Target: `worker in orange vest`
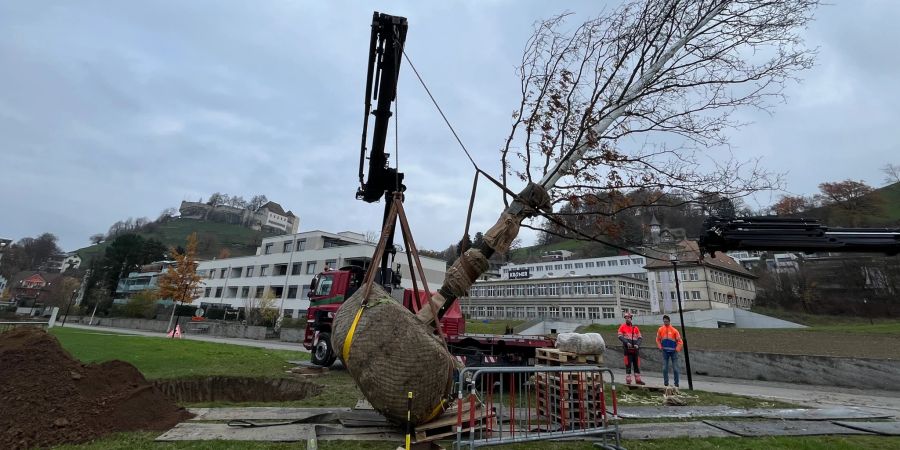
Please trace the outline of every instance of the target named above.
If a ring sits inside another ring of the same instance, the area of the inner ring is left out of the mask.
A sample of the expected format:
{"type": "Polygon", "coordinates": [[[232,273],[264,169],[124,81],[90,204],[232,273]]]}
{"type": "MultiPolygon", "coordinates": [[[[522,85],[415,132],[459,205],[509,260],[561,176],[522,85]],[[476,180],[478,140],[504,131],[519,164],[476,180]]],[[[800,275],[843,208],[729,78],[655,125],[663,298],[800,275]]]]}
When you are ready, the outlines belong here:
{"type": "Polygon", "coordinates": [[[624,359],[626,372],[626,384],[631,384],[632,380],[631,374],[633,368],[635,376],[635,380],[637,384],[642,385],[646,384],[641,380],[640,368],[639,351],[642,340],[641,332],[637,326],[632,324],[632,314],[628,312],[623,313],[625,323],[620,326],[618,330],[618,339],[622,342],[623,346],[624,359]]]}
{"type": "Polygon", "coordinates": [[[674,376],[674,386],[679,388],[679,370],[678,353],[682,350],[683,342],[679,331],[670,325],[670,317],[667,315],[663,315],[663,325],[658,330],[656,339],[657,347],[662,351],[663,361],[663,377],[665,386],[669,386],[669,361],[671,360],[674,376]]]}

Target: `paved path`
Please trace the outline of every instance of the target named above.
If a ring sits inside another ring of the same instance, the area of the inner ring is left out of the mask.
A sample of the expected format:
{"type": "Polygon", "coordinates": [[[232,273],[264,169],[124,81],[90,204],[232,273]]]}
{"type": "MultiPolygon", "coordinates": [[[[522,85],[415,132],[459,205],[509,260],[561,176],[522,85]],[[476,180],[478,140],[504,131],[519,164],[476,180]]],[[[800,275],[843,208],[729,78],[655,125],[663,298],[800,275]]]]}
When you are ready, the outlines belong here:
{"type": "MultiPolygon", "coordinates": [[[[810,385],[701,376],[693,376],[693,384],[695,389],[704,391],[778,400],[809,407],[854,406],[900,418],[900,391],[891,391],[856,389],[839,387],[810,385]]],[[[644,381],[651,385],[662,386],[662,373],[644,373],[644,381]]],[[[624,370],[613,369],[617,382],[624,382],[624,370]]],[[[682,389],[687,389],[687,377],[682,375],[680,384],[682,389]]]]}
{"type": "MultiPolygon", "coordinates": [[[[265,341],[249,339],[219,337],[188,334],[183,334],[184,339],[227,344],[240,345],[254,347],[281,350],[308,352],[300,343],[292,343],[277,341],[265,341]]],[[[64,328],[73,328],[89,330],[104,334],[104,332],[154,337],[166,337],[165,333],[141,330],[100,326],[93,326],[78,324],[67,323],[64,328]]]]}

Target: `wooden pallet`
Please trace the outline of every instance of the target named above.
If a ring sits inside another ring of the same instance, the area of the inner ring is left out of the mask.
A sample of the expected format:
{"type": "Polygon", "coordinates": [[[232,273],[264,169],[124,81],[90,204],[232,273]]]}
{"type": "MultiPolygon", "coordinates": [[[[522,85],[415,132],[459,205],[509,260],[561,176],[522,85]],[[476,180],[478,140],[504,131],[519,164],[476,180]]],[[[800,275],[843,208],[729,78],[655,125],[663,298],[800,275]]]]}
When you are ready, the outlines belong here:
{"type": "MultiPolygon", "coordinates": [[[[449,409],[436,419],[428,423],[416,426],[413,441],[417,443],[429,442],[439,440],[451,436],[455,436],[457,432],[456,428],[457,422],[457,412],[455,406],[449,409]]],[[[476,407],[475,415],[476,425],[476,429],[480,429],[483,419],[495,418],[495,413],[482,407],[476,407]]],[[[467,434],[470,430],[469,424],[470,409],[468,404],[464,404],[463,409],[463,432],[467,434]]]]}
{"type": "Polygon", "coordinates": [[[564,382],[567,384],[577,384],[582,383],[585,385],[590,385],[594,383],[600,384],[603,381],[602,374],[595,372],[540,372],[540,368],[536,368],[535,379],[535,383],[538,385],[554,384],[558,386],[564,382]]]}
{"type": "Polygon", "coordinates": [[[555,348],[539,348],[535,350],[538,363],[552,366],[586,364],[594,364],[601,365],[603,362],[603,354],[587,354],[583,355],[569,352],[565,352],[555,348]]]}

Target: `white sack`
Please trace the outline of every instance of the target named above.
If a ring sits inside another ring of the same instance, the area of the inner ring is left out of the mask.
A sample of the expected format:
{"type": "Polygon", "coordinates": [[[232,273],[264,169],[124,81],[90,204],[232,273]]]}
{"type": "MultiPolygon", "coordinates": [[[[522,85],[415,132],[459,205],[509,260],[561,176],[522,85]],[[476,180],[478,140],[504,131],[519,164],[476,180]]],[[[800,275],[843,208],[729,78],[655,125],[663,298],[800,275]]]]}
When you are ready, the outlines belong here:
{"type": "Polygon", "coordinates": [[[605,343],[602,337],[599,333],[562,333],[557,336],[556,346],[559,350],[579,354],[602,354],[605,350],[605,343]]]}

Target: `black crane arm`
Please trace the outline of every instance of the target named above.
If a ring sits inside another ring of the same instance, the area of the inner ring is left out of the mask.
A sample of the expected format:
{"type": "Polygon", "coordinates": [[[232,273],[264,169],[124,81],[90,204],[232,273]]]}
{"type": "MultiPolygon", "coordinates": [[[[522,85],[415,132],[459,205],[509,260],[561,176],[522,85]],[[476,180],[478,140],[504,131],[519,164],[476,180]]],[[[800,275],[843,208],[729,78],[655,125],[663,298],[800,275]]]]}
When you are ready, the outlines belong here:
{"type": "Polygon", "coordinates": [[[737,250],[798,251],[807,253],[822,252],[850,252],[881,253],[892,255],[900,254],[900,229],[876,228],[842,228],[828,227],[813,219],[760,217],[728,218],[710,217],[704,221],[702,234],[699,241],[700,248],[703,253],[712,255],[716,252],[724,252],[737,250]]]}
{"type": "Polygon", "coordinates": [[[370,43],[366,86],[365,109],[359,165],[359,177],[360,185],[356,194],[357,198],[370,203],[379,201],[383,196],[390,200],[392,192],[406,190],[402,184],[403,174],[388,166],[388,158],[389,154],[385,153],[385,144],[389,129],[392,105],[396,98],[396,92],[403,47],[406,37],[408,26],[406,18],[375,12],[373,18],[370,43]],[[365,174],[365,164],[368,127],[370,114],[375,118],[372,131],[372,141],[368,156],[369,160],[367,178],[365,174]],[[373,100],[377,102],[375,111],[371,109],[373,100]]]}

